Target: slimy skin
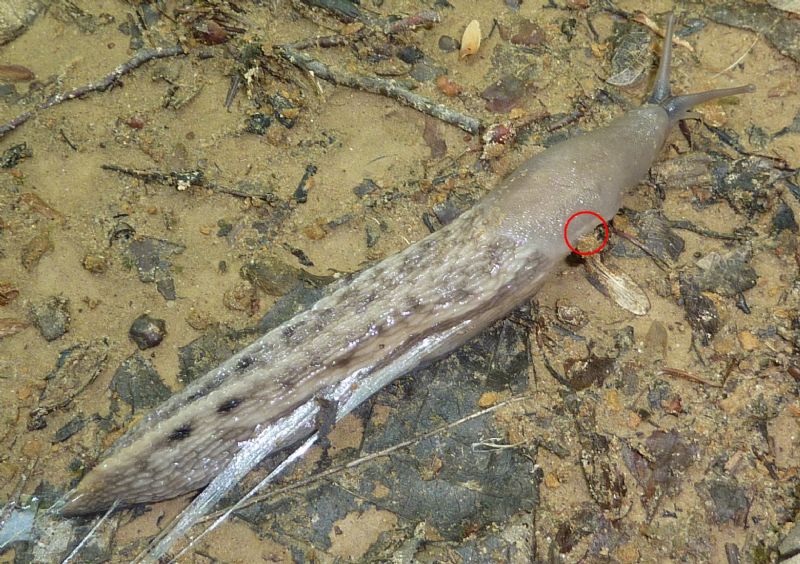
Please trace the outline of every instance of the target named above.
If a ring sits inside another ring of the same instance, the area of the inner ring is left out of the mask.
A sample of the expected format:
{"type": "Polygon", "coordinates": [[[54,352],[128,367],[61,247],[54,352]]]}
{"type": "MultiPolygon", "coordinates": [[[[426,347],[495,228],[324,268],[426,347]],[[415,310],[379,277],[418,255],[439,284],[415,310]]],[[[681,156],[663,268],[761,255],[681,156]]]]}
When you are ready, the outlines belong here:
{"type": "MultiPolygon", "coordinates": [[[[306,411],[320,397],[332,401],[339,419],[392,380],[451,351],[534,295],[549,275],[561,268],[569,251],[563,237],[565,222],[576,212],[590,209],[610,221],[617,212],[625,191],[640,182],[658,156],[673,125],[696,104],[714,98],[753,90],[745,87],[672,97],[668,86],[672,17],[653,95],[650,102],[619,117],[606,126],[558,144],[528,160],[482,200],[449,225],[361,273],[305,311],[265,335],[155,409],[139,425],[127,433],[67,497],[60,510],[63,515],[94,513],[110,507],[162,500],[202,488],[224,468],[245,442],[272,426],[277,429],[302,408],[306,411]]],[[[292,420],[292,434],[273,448],[273,452],[315,431],[314,416],[292,420]]],[[[570,224],[569,237],[572,244],[597,226],[598,219],[583,214],[570,224]]]]}

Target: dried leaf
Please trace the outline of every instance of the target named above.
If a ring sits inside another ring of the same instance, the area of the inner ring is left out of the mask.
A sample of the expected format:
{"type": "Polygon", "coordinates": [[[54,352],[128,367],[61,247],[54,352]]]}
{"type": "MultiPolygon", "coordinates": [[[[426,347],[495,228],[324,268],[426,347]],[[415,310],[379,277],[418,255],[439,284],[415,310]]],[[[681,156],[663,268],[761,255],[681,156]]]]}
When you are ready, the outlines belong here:
{"type": "Polygon", "coordinates": [[[596,257],[588,257],[586,264],[590,282],[600,291],[624,309],[636,315],[644,315],[650,310],[650,303],[646,294],[628,275],[609,266],[596,257]]]}
{"type": "Polygon", "coordinates": [[[461,42],[460,55],[461,59],[466,56],[475,54],[479,50],[481,42],[481,31],[479,22],[476,20],[472,20],[467,26],[463,34],[461,42]]]}
{"type": "Polygon", "coordinates": [[[8,337],[20,332],[31,325],[27,321],[13,318],[0,319],[0,338],[8,337]]]}
{"type": "Polygon", "coordinates": [[[7,64],[3,65],[0,65],[0,78],[11,81],[29,81],[35,79],[35,74],[31,70],[24,66],[15,64],[7,64]]]}

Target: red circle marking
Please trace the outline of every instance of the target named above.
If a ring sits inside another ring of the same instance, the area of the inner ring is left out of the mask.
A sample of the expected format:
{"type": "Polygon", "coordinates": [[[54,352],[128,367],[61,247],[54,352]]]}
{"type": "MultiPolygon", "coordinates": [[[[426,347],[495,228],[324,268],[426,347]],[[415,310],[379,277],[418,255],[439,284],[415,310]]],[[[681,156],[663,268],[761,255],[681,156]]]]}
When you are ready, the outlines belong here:
{"type": "Polygon", "coordinates": [[[609,229],[606,220],[596,212],[588,210],[583,210],[575,213],[569,218],[565,224],[563,234],[566,244],[571,251],[582,256],[589,256],[600,252],[606,245],[609,239],[609,229]],[[580,251],[573,247],[569,241],[567,234],[570,222],[578,216],[583,214],[589,214],[599,219],[604,229],[604,240],[597,248],[591,251],[585,252],[580,251]]]}

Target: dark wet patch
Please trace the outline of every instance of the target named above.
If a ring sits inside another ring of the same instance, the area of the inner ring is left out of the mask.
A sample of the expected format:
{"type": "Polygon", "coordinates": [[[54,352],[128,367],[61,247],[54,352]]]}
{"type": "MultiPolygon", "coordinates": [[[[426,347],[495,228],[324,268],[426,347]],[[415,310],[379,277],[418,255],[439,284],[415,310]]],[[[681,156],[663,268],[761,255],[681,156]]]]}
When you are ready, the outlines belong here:
{"type": "Polygon", "coordinates": [[[507,113],[514,108],[520,106],[523,99],[529,91],[525,83],[518,78],[512,75],[506,75],[501,77],[488,86],[480,95],[486,102],[486,110],[495,113],[507,113]]]}
{"type": "Polygon", "coordinates": [[[69,299],[59,296],[53,296],[42,302],[34,305],[31,309],[31,314],[35,325],[39,330],[43,338],[48,341],[53,341],[63,336],[69,329],[70,322],[69,299]]]}
{"type": "Polygon", "coordinates": [[[185,248],[183,245],[160,239],[145,237],[129,240],[125,250],[127,257],[136,268],[140,281],[147,283],[155,283],[158,291],[167,300],[175,300],[177,296],[172,271],[171,257],[184,252],[185,248]]]}
{"type": "Polygon", "coordinates": [[[705,15],[715,22],[734,27],[752,30],[762,35],[782,53],[796,62],[800,62],[800,45],[797,40],[800,35],[800,20],[790,17],[784,12],[767,4],[758,4],[742,0],[731,0],[717,5],[709,6],[705,15]]]}
{"type": "MultiPolygon", "coordinates": [[[[358,481],[340,485],[339,479],[311,488],[304,498],[276,500],[245,511],[246,519],[254,524],[269,518],[276,530],[299,535],[321,549],[330,548],[330,533],[335,523],[357,507],[363,511],[367,505],[395,513],[403,523],[415,523],[423,519],[447,539],[461,540],[470,535],[471,540],[459,549],[466,555],[475,554],[488,547],[493,552],[515,550],[501,534],[488,528],[491,523],[503,523],[507,527],[514,527],[511,517],[536,505],[541,472],[533,473],[533,463],[523,452],[513,449],[491,450],[474,449],[472,445],[491,436],[500,436],[491,416],[478,418],[439,435],[420,441],[408,450],[363,466],[358,481]],[[431,473],[431,461],[441,461],[440,470],[431,473]],[[375,495],[379,489],[388,495],[375,495]]],[[[399,380],[377,395],[376,401],[389,418],[367,422],[361,454],[369,454],[463,417],[478,409],[478,400],[488,389],[518,393],[527,388],[529,350],[526,330],[505,320],[438,363],[399,380]]],[[[365,558],[375,557],[394,543],[389,537],[378,541],[365,558]]],[[[364,405],[357,413],[368,416],[370,409],[364,405]]]]}
{"type": "Polygon", "coordinates": [[[733,480],[725,479],[713,479],[703,484],[713,504],[709,508],[713,522],[719,524],[730,522],[740,527],[745,526],[747,516],[751,502],[748,498],[746,489],[733,480]]]}
{"type": "Polygon", "coordinates": [[[151,363],[139,354],[135,353],[122,362],[112,378],[109,388],[118,394],[122,400],[137,411],[154,406],[169,398],[172,392],[163,382],[160,376],[151,363]]]}
{"type": "Polygon", "coordinates": [[[187,384],[202,376],[210,370],[231,356],[236,348],[237,343],[227,334],[218,328],[211,331],[179,349],[179,378],[183,383],[187,384]]]}
{"type": "Polygon", "coordinates": [[[669,264],[677,259],[683,251],[685,246],[683,238],[674,231],[660,210],[650,210],[639,212],[628,210],[625,215],[630,219],[631,232],[627,234],[635,237],[637,242],[642,248],[627,240],[621,238],[614,243],[611,252],[616,256],[636,257],[653,256],[669,264]]]}
{"type": "Polygon", "coordinates": [[[254,360],[251,356],[245,356],[237,360],[236,367],[236,371],[240,372],[244,371],[253,364],[254,360]]]}
{"type": "Polygon", "coordinates": [[[82,416],[76,416],[56,431],[51,441],[54,444],[66,441],[75,434],[81,431],[85,427],[86,421],[82,416]]]}
{"type": "Polygon", "coordinates": [[[571,360],[565,367],[565,372],[567,379],[571,386],[576,392],[593,386],[601,386],[607,377],[614,372],[616,362],[614,358],[604,357],[598,357],[593,354],[586,360],[571,360]]]}
{"type": "Polygon", "coordinates": [[[722,328],[722,322],[717,307],[711,299],[702,294],[700,287],[689,276],[683,276],[679,279],[681,300],[686,313],[686,317],[690,325],[697,333],[704,345],[708,344],[713,336],[722,328]]]}

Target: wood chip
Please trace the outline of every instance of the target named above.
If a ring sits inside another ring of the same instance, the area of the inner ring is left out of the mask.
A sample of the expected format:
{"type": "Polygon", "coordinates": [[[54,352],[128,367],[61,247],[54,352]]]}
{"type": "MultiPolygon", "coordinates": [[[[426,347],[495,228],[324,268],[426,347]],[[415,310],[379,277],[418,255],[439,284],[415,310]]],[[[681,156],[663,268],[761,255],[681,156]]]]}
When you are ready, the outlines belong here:
{"type": "Polygon", "coordinates": [[[0,319],[0,338],[4,338],[19,333],[31,325],[27,321],[13,318],[0,319]]]}

